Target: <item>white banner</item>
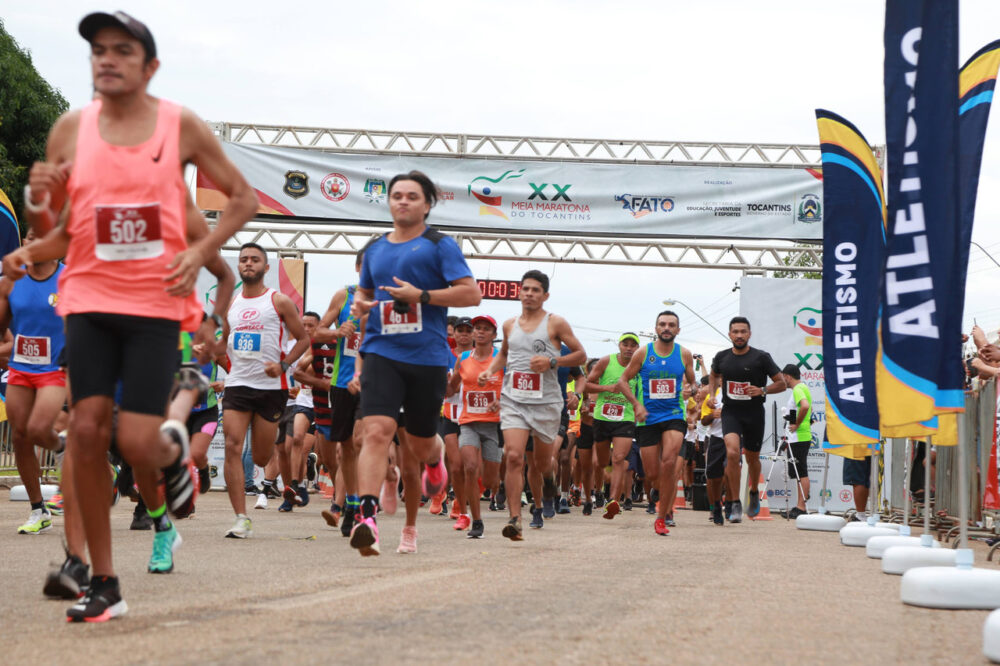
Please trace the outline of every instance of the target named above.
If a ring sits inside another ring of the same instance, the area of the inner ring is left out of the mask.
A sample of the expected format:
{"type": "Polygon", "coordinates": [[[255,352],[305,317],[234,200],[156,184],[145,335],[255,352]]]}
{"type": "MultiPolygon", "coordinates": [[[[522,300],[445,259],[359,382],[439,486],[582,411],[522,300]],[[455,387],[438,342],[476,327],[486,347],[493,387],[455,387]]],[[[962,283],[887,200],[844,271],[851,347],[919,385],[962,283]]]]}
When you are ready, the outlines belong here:
{"type": "MultiPolygon", "coordinates": [[[[779,369],[792,362],[799,367],[802,381],[809,387],[813,400],[812,442],[808,462],[811,496],[807,506],[812,510],[819,508],[824,463],[827,455],[820,447],[825,427],[825,405],[821,315],[822,293],[820,280],[790,279],[742,278],[740,285],[740,312],[750,320],[752,334],[750,345],[770,353],[779,369]]],[[[766,434],[762,455],[773,455],[775,438],[780,443],[785,424],[782,420],[782,410],[789,407],[791,391],[768,397],[766,405],[766,434]],[[777,404],[777,436],[774,419],[774,404],[777,404]]],[[[854,506],[852,488],[842,484],[842,457],[831,455],[827,486],[830,492],[825,505],[832,511],[843,511],[854,506]]],[[[784,510],[786,493],[789,499],[789,506],[794,506],[797,498],[794,478],[778,467],[771,476],[767,494],[771,511],[784,510]]],[[[764,460],[762,470],[766,479],[770,472],[771,462],[764,460]]]]}
{"type": "MultiPolygon", "coordinates": [[[[332,153],[281,147],[223,144],[224,150],[259,194],[260,213],[318,220],[342,220],[390,223],[386,187],[394,175],[416,169],[428,174],[443,194],[429,221],[439,227],[594,235],[762,239],[820,240],[822,236],[822,181],[818,171],[802,168],[724,167],[521,161],[332,153]]],[[[198,177],[198,205],[203,209],[220,209],[226,200],[206,178],[198,177]]]]}

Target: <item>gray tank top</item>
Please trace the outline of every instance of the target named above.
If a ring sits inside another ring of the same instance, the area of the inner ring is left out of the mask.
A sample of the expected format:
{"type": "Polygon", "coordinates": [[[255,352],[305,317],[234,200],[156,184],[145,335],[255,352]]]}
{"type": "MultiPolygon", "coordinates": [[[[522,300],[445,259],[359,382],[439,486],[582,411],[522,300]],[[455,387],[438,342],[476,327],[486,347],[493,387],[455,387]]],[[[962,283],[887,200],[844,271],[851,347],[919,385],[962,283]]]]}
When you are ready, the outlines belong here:
{"type": "Polygon", "coordinates": [[[502,394],[522,404],[548,404],[561,402],[563,399],[558,381],[557,369],[549,369],[542,373],[536,373],[530,370],[530,361],[533,356],[539,355],[559,358],[560,350],[553,345],[548,335],[548,323],[550,314],[546,313],[544,317],[532,333],[525,333],[521,328],[517,319],[514,322],[508,342],[508,354],[502,394]]]}

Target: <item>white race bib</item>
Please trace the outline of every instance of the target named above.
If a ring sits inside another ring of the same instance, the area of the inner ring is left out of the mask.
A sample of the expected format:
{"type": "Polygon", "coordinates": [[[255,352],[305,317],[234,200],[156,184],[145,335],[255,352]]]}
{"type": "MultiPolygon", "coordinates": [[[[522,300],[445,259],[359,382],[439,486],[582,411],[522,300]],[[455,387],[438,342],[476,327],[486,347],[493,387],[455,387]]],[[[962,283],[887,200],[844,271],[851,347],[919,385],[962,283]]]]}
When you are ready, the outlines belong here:
{"type": "Polygon", "coordinates": [[[511,374],[511,385],[510,396],[517,398],[542,398],[541,378],[541,374],[534,372],[525,372],[513,371],[511,374]]]}
{"type": "Polygon", "coordinates": [[[655,400],[674,399],[677,397],[676,386],[677,383],[676,378],[651,378],[648,383],[648,393],[650,398],[655,400]]]}
{"type": "Polygon", "coordinates": [[[608,421],[623,421],[625,413],[625,406],[620,404],[612,403],[604,403],[601,407],[600,414],[601,418],[608,421]]]}
{"type": "Polygon", "coordinates": [[[750,400],[751,396],[747,394],[747,390],[753,385],[749,382],[743,382],[727,381],[726,384],[727,394],[730,399],[735,400],[750,400]]]}
{"type": "Polygon", "coordinates": [[[361,333],[359,330],[345,340],[344,349],[343,353],[345,357],[358,357],[361,341],[361,333]]]}
{"type": "Polygon", "coordinates": [[[494,391],[468,391],[465,393],[466,411],[470,414],[484,414],[488,413],[488,406],[496,399],[496,395],[494,391]]]}
{"type": "Polygon", "coordinates": [[[50,338],[46,336],[23,336],[19,334],[15,337],[14,350],[14,355],[13,359],[15,362],[34,365],[47,365],[51,363],[51,351],[50,338]]]}
{"type": "Polygon", "coordinates": [[[113,205],[99,205],[95,206],[96,240],[95,252],[98,259],[105,261],[120,261],[146,259],[162,256],[164,249],[161,227],[159,203],[145,204],[113,205]]]}
{"type": "Polygon", "coordinates": [[[422,331],[422,309],[420,303],[411,304],[408,313],[402,314],[395,311],[393,301],[380,301],[381,333],[387,335],[397,334],[418,333],[422,331]]]}

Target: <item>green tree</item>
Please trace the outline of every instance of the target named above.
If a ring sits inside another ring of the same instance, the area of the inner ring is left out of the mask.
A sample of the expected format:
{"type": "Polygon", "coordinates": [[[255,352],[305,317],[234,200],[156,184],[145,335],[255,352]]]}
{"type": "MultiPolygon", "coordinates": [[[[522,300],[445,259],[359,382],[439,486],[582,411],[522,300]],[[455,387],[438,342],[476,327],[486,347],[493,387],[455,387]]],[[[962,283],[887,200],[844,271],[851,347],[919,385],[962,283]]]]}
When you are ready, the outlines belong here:
{"type": "MultiPolygon", "coordinates": [[[[792,255],[788,255],[782,260],[785,265],[800,267],[820,267],[810,254],[803,252],[793,260],[792,255]]],[[[773,271],[773,277],[778,278],[821,279],[823,273],[819,272],[814,272],[780,271],[773,271]]],[[[793,249],[814,250],[821,256],[822,254],[822,246],[797,246],[793,249]]]]}
{"type": "Polygon", "coordinates": [[[33,162],[44,159],[47,135],[54,122],[69,106],[65,98],[38,73],[33,64],[29,52],[21,48],[13,37],[8,33],[0,19],[0,81],[2,85],[0,96],[0,188],[7,194],[23,226],[23,189],[27,183],[29,170],[33,162]]]}

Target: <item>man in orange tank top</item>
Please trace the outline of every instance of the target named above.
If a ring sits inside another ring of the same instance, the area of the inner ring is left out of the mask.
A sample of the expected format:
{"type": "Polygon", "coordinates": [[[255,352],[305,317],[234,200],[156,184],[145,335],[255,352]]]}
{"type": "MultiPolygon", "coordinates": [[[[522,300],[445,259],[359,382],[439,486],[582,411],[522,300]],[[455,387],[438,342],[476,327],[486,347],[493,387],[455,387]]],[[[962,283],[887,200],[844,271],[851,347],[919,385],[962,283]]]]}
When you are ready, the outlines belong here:
{"type": "MultiPolygon", "coordinates": [[[[9,256],[3,266],[10,277],[20,277],[21,265],[67,256],[67,267],[60,282],[59,313],[66,318],[68,360],[73,406],[68,442],[93,570],[89,593],[67,612],[68,621],[105,621],[126,612],[112,562],[109,517],[110,480],[106,472],[113,394],[120,381],[123,394],[117,439],[123,457],[133,465],[143,497],[156,497],[161,476],[165,482],[166,507],[156,509],[158,526],[170,525],[162,510],[183,518],[193,509],[194,485],[190,477],[185,425],[163,419],[179,356],[177,350],[180,326],[199,270],[257,210],[256,197],[206,125],[189,110],[149,95],[146,88],[159,67],[155,43],[147,27],[124,12],[90,14],[81,21],[78,32],[91,44],[91,64],[96,100],[84,109],[68,112],[58,119],[49,134],[45,161],[33,165],[25,197],[29,223],[46,238],[9,256]],[[193,162],[230,198],[214,230],[189,247],[186,242],[183,167],[193,162]]],[[[198,330],[195,343],[210,342],[219,323],[214,317],[198,330]]]]}

